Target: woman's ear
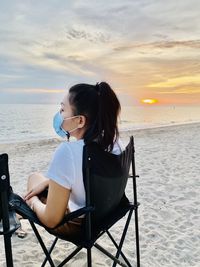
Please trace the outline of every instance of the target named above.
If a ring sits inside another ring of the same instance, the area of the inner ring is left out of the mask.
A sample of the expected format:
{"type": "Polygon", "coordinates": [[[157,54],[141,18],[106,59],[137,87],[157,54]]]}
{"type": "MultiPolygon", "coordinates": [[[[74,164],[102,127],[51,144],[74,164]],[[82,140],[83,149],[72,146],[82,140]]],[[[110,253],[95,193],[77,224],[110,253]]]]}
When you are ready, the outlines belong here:
{"type": "Polygon", "coordinates": [[[79,118],[78,128],[83,128],[86,124],[86,117],[82,115],[80,115],[79,118]]]}

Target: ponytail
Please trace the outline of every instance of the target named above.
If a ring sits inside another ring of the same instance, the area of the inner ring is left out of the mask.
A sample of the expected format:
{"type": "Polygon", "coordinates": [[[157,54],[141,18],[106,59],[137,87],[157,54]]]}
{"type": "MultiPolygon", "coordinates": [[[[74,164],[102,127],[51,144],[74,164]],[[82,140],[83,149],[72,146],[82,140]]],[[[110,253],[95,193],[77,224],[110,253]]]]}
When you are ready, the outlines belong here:
{"type": "Polygon", "coordinates": [[[98,137],[98,141],[105,150],[111,151],[113,148],[113,142],[115,142],[119,135],[117,123],[118,116],[121,108],[120,109],[120,104],[114,92],[111,88],[108,83],[104,82],[99,83],[101,84],[97,84],[98,88],[99,101],[98,124],[98,129],[99,133],[101,133],[98,137]]]}
{"type": "Polygon", "coordinates": [[[103,149],[107,151],[112,151],[114,143],[119,137],[119,133],[117,123],[118,116],[121,109],[119,101],[116,95],[107,82],[102,82],[95,85],[81,84],[76,85],[70,88],[69,93],[69,101],[71,105],[74,110],[74,115],[84,115],[86,118],[86,126],[87,128],[83,138],[86,144],[94,141],[98,142],[103,149]]]}

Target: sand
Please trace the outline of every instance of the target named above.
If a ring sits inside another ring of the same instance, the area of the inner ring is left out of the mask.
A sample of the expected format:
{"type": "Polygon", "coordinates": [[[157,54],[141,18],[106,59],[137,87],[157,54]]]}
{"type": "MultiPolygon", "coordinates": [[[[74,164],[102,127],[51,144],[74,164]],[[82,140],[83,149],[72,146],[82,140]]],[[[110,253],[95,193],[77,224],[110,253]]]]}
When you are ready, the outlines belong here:
{"type": "MultiPolygon", "coordinates": [[[[141,267],[174,267],[172,266],[185,267],[200,267],[200,199],[199,195],[200,189],[200,123],[165,127],[150,129],[125,132],[121,133],[122,140],[126,144],[130,135],[133,134],[135,138],[136,158],[136,162],[137,174],[141,175],[138,181],[138,200],[141,204],[139,210],[140,243],[141,257],[141,267]]],[[[0,153],[5,152],[9,154],[9,163],[11,178],[11,183],[15,192],[22,194],[25,192],[27,176],[34,171],[46,171],[53,152],[60,141],[56,139],[49,140],[12,144],[0,144],[0,153]]],[[[12,240],[14,266],[19,267],[38,267],[44,258],[39,245],[27,221],[23,220],[23,226],[27,231],[27,235],[24,239],[20,239],[14,233],[12,240]]],[[[124,250],[131,259],[134,267],[135,263],[134,222],[133,220],[125,243],[124,250]]],[[[63,256],[74,249],[72,245],[66,242],[60,241],[54,254],[55,263],[59,263],[63,256]]],[[[110,260],[95,249],[94,248],[92,254],[93,256],[94,266],[111,266],[110,260]]],[[[75,258],[66,265],[71,267],[75,266],[86,267],[86,251],[81,251],[75,258]]],[[[5,260],[3,242],[3,238],[0,236],[0,266],[5,266],[5,260]]],[[[112,245],[104,237],[100,242],[110,251],[114,251],[112,245]]],[[[39,228],[47,244],[50,244],[52,237],[42,229],[39,228]]],[[[121,222],[114,227],[112,231],[117,240],[122,224],[121,222]]],[[[132,186],[129,181],[127,189],[127,195],[131,200],[132,194],[132,186]]]]}

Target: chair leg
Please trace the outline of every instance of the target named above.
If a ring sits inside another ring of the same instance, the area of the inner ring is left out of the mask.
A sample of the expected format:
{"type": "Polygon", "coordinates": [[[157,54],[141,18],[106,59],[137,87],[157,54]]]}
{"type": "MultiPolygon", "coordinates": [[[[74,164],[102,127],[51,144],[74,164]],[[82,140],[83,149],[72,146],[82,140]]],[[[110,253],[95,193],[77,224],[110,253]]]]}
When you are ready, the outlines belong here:
{"type": "MultiPolygon", "coordinates": [[[[55,239],[49,251],[47,249],[35,225],[32,221],[29,221],[34,232],[46,256],[46,258],[43,263],[42,265],[43,267],[46,263],[46,261],[48,261],[51,267],[55,267],[55,266],[50,255],[58,239],[59,238],[55,238],[55,239]]],[[[65,263],[66,263],[82,249],[82,247],[77,247],[69,256],[58,265],[58,267],[61,267],[65,265],[65,263]]],[[[91,264],[90,266],[92,267],[91,264]]],[[[9,267],[11,266],[6,266],[9,267]]]]}
{"type": "Polygon", "coordinates": [[[82,248],[83,247],[77,247],[67,258],[60,263],[57,267],[61,267],[65,265],[65,263],[66,263],[76,255],[82,248]]]}
{"type": "Polygon", "coordinates": [[[92,267],[92,259],[91,252],[91,248],[88,248],[87,251],[87,267],[92,267]]]}
{"type": "Polygon", "coordinates": [[[135,233],[136,243],[136,247],[137,263],[137,267],[140,267],[140,254],[139,239],[139,231],[138,216],[138,210],[136,206],[135,213],[135,233]]]}
{"type": "MultiPolygon", "coordinates": [[[[114,239],[109,231],[107,230],[106,232],[111,240],[115,246],[118,251],[119,246],[118,245],[114,239]]],[[[132,267],[129,261],[126,257],[122,251],[120,253],[122,257],[126,263],[128,267],[132,267]]]]}
{"type": "Polygon", "coordinates": [[[6,260],[6,266],[9,267],[13,267],[12,251],[11,242],[11,236],[10,234],[6,234],[5,236],[4,234],[4,244],[5,248],[6,260]]]}
{"type": "MultiPolygon", "coordinates": [[[[117,252],[115,257],[118,259],[121,252],[122,247],[125,239],[128,228],[131,218],[133,211],[134,210],[130,210],[127,220],[125,225],[124,230],[122,234],[122,235],[118,248],[117,252]]],[[[112,267],[115,267],[117,263],[115,262],[114,262],[112,267]]]]}
{"type": "Polygon", "coordinates": [[[118,264],[123,267],[127,267],[127,265],[126,265],[114,256],[109,252],[103,248],[103,247],[96,243],[94,245],[97,249],[110,258],[115,262],[117,263],[115,264],[118,264]]]}
{"type": "Polygon", "coordinates": [[[55,267],[55,266],[50,255],[49,254],[49,253],[45,245],[44,244],[44,243],[35,225],[32,221],[29,221],[34,232],[43,250],[43,251],[45,254],[47,258],[47,260],[48,260],[51,267],[55,267]]]}
{"type": "MultiPolygon", "coordinates": [[[[58,238],[56,237],[53,242],[48,252],[49,254],[50,255],[54,248],[57,242],[58,238]]],[[[45,266],[47,261],[48,261],[47,257],[46,257],[41,266],[42,267],[44,267],[45,266]]]]}

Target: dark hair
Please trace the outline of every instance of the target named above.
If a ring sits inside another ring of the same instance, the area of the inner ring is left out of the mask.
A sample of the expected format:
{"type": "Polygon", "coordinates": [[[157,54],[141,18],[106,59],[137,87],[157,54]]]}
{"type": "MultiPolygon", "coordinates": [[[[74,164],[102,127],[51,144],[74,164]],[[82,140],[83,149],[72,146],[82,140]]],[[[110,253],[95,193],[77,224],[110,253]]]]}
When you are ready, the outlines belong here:
{"type": "Polygon", "coordinates": [[[113,144],[119,136],[117,121],[118,116],[121,109],[119,101],[116,95],[107,82],[102,82],[95,85],[83,84],[85,83],[75,85],[70,88],[69,93],[69,102],[74,112],[74,115],[84,115],[86,118],[86,125],[87,129],[83,137],[85,142],[88,143],[93,141],[97,141],[101,146],[104,150],[111,151],[113,148],[113,144]]]}

